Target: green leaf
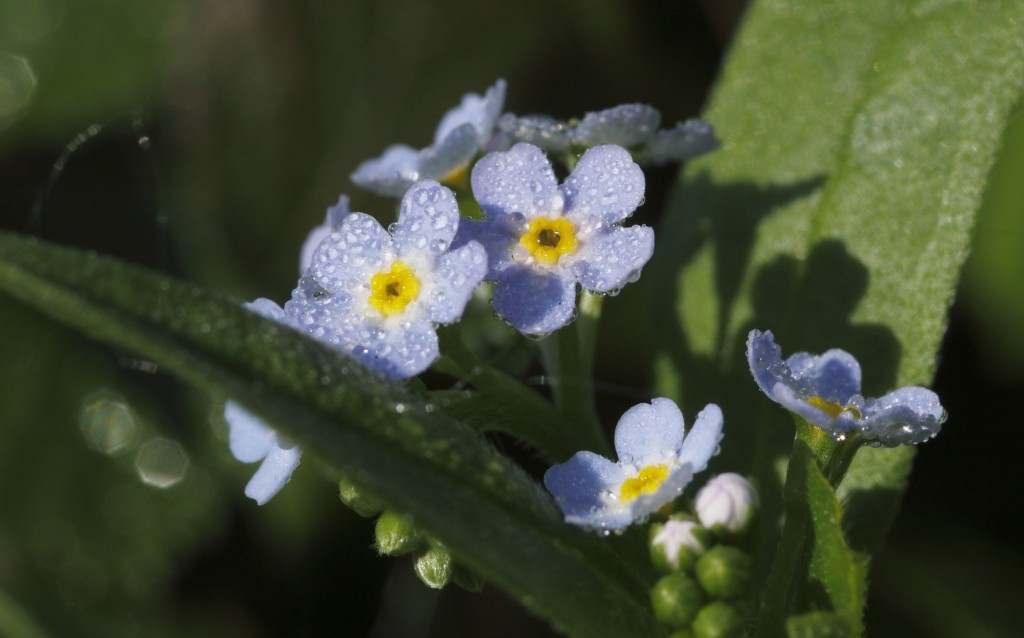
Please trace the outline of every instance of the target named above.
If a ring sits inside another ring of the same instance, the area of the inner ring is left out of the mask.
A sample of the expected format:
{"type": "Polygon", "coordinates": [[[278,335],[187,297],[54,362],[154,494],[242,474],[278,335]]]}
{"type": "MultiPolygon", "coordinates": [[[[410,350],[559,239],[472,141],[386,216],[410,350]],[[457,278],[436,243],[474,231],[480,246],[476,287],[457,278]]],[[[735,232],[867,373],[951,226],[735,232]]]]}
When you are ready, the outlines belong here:
{"type": "Polygon", "coordinates": [[[862,610],[865,596],[867,567],[864,557],[847,547],[842,528],[839,502],[829,481],[822,472],[810,446],[803,438],[813,427],[804,424],[801,437],[795,443],[788,470],[784,496],[786,520],[773,570],[766,587],[759,626],[764,636],[784,635],[783,626],[792,638],[804,635],[843,635],[854,638],[862,634],[862,610]],[[803,614],[817,612],[808,617],[803,614]]]}
{"type": "Polygon", "coordinates": [[[291,330],[252,314],[230,299],[110,259],[0,233],[0,289],[92,337],[144,354],[192,383],[236,399],[290,435],[298,444],[396,509],[414,516],[416,524],[449,547],[458,560],[517,597],[522,603],[570,635],[660,636],[662,631],[650,614],[646,593],[649,581],[613,552],[608,542],[566,525],[550,498],[532,480],[473,431],[445,416],[442,406],[431,405],[399,385],[385,384],[342,355],[291,330]]]}
{"type": "MultiPolygon", "coordinates": [[[[866,2],[766,0],[752,5],[705,116],[716,126],[724,148],[689,165],[657,240],[660,246],[651,269],[660,304],[676,308],[676,315],[655,311],[655,333],[662,337],[656,366],[661,392],[682,399],[690,412],[712,399],[722,405],[727,423],[718,468],[754,474],[762,487],[766,521],[773,521],[780,511],[781,458],[787,454],[793,432],[783,411],[759,394],[746,368],[743,345],[749,328],[773,329],[785,353],[843,348],[858,357],[864,370],[865,393],[874,397],[899,385],[929,383],[985,183],[1024,79],[1024,4],[977,1],[866,2]]],[[[843,498],[849,504],[848,533],[871,552],[885,528],[866,513],[894,511],[910,466],[911,449],[873,451],[855,460],[843,498]]],[[[761,559],[770,557],[775,530],[766,524],[761,559]]]]}

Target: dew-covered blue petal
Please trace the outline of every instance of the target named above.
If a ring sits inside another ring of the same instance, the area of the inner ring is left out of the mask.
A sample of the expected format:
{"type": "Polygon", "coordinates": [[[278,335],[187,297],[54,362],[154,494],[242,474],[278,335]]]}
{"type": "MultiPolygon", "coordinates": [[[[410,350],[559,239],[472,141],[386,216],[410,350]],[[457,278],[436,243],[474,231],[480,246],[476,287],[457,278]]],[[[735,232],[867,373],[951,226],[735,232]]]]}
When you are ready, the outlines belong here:
{"type": "Polygon", "coordinates": [[[635,226],[627,227],[601,225],[600,230],[590,237],[579,251],[577,260],[573,267],[579,282],[585,289],[602,293],[616,291],[638,278],[641,270],[651,258],[654,248],[654,231],[646,226],[635,226]]]}
{"type": "Polygon", "coordinates": [[[929,389],[918,387],[904,387],[887,394],[882,397],[868,401],[863,421],[860,426],[861,436],[870,443],[888,447],[892,447],[902,444],[916,444],[929,440],[938,434],[946,417],[946,413],[936,394],[929,389]]]}
{"type": "Polygon", "coordinates": [[[573,130],[575,142],[581,146],[590,147],[606,144],[612,144],[625,147],[632,147],[642,144],[652,137],[660,124],[661,116],[657,109],[645,104],[624,104],[605,110],[587,113],[573,130]]]}
{"type": "Polygon", "coordinates": [[[415,149],[406,145],[393,145],[388,147],[380,157],[364,161],[357,168],[350,176],[351,180],[359,186],[385,196],[400,197],[419,176],[419,161],[420,153],[415,149]]]}
{"type": "Polygon", "coordinates": [[[598,219],[608,224],[620,222],[630,216],[644,198],[645,180],[642,169],[634,162],[629,152],[619,146],[605,145],[592,148],[583,155],[562,188],[566,201],[566,216],[583,224],[588,219],[598,219]]]}
{"type": "Polygon", "coordinates": [[[575,279],[563,272],[538,270],[524,266],[511,266],[502,273],[502,278],[496,287],[493,300],[493,307],[501,316],[520,332],[530,335],[544,335],[560,328],[570,321],[575,313],[576,285],[575,279]]]}
{"type": "Polygon", "coordinates": [[[547,116],[529,116],[517,117],[510,112],[498,119],[497,128],[516,142],[526,142],[549,152],[563,152],[569,149],[572,142],[570,134],[570,128],[566,123],[547,116]]]}
{"type": "Polygon", "coordinates": [[[721,145],[711,124],[701,120],[690,120],[671,128],[657,131],[647,143],[646,147],[638,154],[636,159],[639,163],[657,165],[688,160],[716,150],[721,145]]]}
{"type": "Polygon", "coordinates": [[[452,191],[431,180],[421,180],[408,190],[401,200],[399,219],[394,227],[393,242],[398,255],[403,256],[419,252],[438,256],[447,251],[458,228],[460,219],[458,204],[452,191]]]}
{"type": "Polygon", "coordinates": [[[677,456],[684,439],[684,419],[682,413],[673,401],[665,398],[656,398],[649,404],[643,403],[632,407],[623,414],[616,427],[614,437],[615,448],[620,464],[643,466],[649,465],[666,457],[677,456]]]}
{"type": "Polygon", "coordinates": [[[503,215],[519,213],[529,219],[554,212],[560,214],[564,203],[554,172],[544,153],[538,147],[521,143],[502,153],[490,153],[477,162],[471,174],[471,185],[474,196],[486,216],[492,220],[503,215]]]}
{"type": "Polygon", "coordinates": [[[487,255],[483,246],[476,242],[471,242],[440,257],[432,288],[427,294],[430,318],[434,323],[447,324],[457,321],[463,312],[476,287],[484,277],[487,271],[487,255]]]}
{"type": "Polygon", "coordinates": [[[631,521],[630,511],[624,508],[608,508],[606,494],[616,491],[625,479],[625,473],[622,466],[587,450],[577,453],[565,463],[554,466],[545,473],[544,484],[554,497],[565,515],[567,522],[588,527],[616,529],[627,526],[631,521]]]}

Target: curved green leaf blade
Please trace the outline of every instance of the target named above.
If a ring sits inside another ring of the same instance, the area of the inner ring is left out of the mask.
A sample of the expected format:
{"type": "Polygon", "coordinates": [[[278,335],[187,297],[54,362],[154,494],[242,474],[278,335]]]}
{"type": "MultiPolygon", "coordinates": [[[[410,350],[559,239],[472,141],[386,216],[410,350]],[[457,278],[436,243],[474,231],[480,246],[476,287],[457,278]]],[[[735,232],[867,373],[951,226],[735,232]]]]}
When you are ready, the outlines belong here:
{"type": "Polygon", "coordinates": [[[445,543],[460,560],[520,599],[522,603],[570,635],[650,636],[664,633],[649,613],[646,591],[649,583],[610,549],[609,543],[566,525],[551,501],[534,482],[476,433],[447,417],[440,406],[426,402],[401,386],[385,384],[343,356],[291,330],[250,313],[235,302],[190,285],[102,257],[0,233],[0,290],[99,340],[130,349],[160,363],[191,383],[221,392],[241,402],[293,437],[300,445],[395,508],[415,516],[418,525],[445,543]]]}

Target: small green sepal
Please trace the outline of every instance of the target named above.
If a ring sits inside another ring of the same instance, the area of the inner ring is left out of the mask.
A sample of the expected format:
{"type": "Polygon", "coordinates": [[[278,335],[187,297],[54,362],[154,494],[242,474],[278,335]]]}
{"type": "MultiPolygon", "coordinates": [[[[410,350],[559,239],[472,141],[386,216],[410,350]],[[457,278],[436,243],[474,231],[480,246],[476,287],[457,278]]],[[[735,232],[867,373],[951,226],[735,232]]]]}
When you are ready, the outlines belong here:
{"type": "Polygon", "coordinates": [[[403,555],[419,549],[423,543],[422,534],[415,528],[412,518],[406,515],[400,514],[392,510],[384,510],[377,521],[375,529],[376,548],[382,555],[397,556],[403,555]]]}
{"type": "Polygon", "coordinates": [[[430,544],[432,545],[414,560],[414,570],[421,581],[430,588],[441,589],[452,579],[454,568],[452,557],[446,548],[438,544],[430,544]]]}

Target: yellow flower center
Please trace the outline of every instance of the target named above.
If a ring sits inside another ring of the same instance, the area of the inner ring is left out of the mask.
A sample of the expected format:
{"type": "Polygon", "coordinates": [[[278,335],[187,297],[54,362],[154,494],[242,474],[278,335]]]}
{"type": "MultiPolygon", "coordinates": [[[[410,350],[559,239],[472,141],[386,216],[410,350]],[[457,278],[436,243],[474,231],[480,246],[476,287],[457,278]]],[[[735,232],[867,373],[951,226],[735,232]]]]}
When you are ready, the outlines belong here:
{"type": "Polygon", "coordinates": [[[527,232],[520,237],[519,243],[539,262],[547,264],[555,264],[561,256],[575,252],[577,245],[574,226],[568,219],[562,218],[552,219],[541,217],[531,221],[527,232]]]}
{"type": "Polygon", "coordinates": [[[624,502],[627,502],[637,498],[642,495],[655,492],[667,478],[669,473],[669,468],[665,465],[657,465],[643,468],[639,473],[637,477],[628,479],[623,482],[621,489],[621,497],[624,502]]]}
{"type": "Polygon", "coordinates": [[[389,272],[379,272],[371,278],[371,294],[368,301],[372,307],[388,317],[403,312],[409,303],[416,299],[419,293],[420,285],[412,270],[401,260],[396,260],[391,263],[389,272]]]}
{"type": "Polygon", "coordinates": [[[469,177],[468,164],[455,169],[439,180],[441,184],[445,185],[457,191],[462,190],[466,190],[469,184],[469,177]]]}
{"type": "Polygon", "coordinates": [[[850,412],[855,420],[859,420],[863,417],[861,411],[855,406],[850,406],[844,407],[834,402],[826,400],[820,397],[815,396],[808,399],[808,403],[814,407],[824,412],[833,418],[837,418],[842,412],[850,412]]]}

